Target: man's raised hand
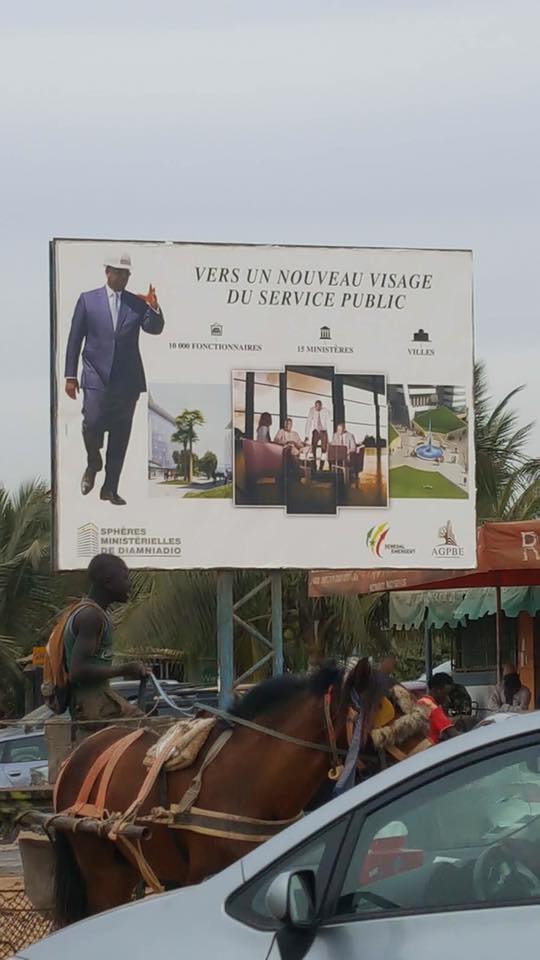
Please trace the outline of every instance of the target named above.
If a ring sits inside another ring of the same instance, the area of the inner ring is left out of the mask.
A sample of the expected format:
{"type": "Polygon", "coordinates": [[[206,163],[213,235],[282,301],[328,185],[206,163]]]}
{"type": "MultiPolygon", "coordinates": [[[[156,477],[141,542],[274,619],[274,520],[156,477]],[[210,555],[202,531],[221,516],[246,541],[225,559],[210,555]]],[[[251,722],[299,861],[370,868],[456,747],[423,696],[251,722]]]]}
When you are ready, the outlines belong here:
{"type": "Polygon", "coordinates": [[[146,294],[138,294],[137,296],[143,300],[153,309],[157,311],[159,309],[156,291],[154,286],[150,283],[148,291],[146,294]]]}

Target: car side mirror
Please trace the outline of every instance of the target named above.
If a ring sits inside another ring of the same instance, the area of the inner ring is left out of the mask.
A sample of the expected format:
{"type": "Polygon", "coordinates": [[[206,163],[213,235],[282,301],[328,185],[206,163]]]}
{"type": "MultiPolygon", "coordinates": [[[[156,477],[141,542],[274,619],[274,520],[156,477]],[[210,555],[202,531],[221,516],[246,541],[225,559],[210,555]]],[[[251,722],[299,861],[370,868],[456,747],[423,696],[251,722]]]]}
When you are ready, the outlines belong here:
{"type": "Polygon", "coordinates": [[[272,882],[266,894],[266,905],[269,912],[272,917],[285,925],[294,929],[305,930],[313,926],[316,917],[315,906],[315,877],[311,870],[288,871],[278,875],[272,882]]]}

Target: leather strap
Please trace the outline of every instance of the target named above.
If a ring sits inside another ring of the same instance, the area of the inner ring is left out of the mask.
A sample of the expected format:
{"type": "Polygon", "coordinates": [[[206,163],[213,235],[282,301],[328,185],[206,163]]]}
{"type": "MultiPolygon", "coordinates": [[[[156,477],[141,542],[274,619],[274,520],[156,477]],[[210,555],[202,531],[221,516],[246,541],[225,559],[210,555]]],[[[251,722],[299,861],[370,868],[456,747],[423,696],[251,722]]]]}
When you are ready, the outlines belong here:
{"type": "Polygon", "coordinates": [[[100,810],[105,811],[106,794],[113,774],[118,763],[128,749],[139,739],[146,733],[143,727],[132,732],[125,737],[113,744],[107,763],[100,779],[96,801],[96,807],[100,810]]]}
{"type": "MultiPolygon", "coordinates": [[[[237,725],[243,726],[254,731],[291,744],[323,752],[332,755],[333,752],[330,746],[326,744],[307,741],[264,726],[253,721],[248,720],[199,702],[195,702],[194,707],[202,712],[217,716],[227,721],[230,726],[237,725]]],[[[347,751],[337,748],[337,756],[346,756],[347,751]]]]}

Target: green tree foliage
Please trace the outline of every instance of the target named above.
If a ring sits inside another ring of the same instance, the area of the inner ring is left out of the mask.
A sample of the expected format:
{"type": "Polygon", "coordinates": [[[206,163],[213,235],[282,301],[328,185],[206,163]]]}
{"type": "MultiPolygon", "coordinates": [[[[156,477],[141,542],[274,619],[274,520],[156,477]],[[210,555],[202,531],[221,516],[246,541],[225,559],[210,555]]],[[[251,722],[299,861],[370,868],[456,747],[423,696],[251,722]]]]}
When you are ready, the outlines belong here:
{"type": "Polygon", "coordinates": [[[23,485],[13,495],[0,488],[0,639],[0,688],[4,698],[12,696],[14,686],[20,685],[21,675],[16,663],[17,657],[29,653],[33,646],[44,642],[55,617],[65,604],[67,597],[82,592],[83,577],[79,574],[58,575],[51,572],[51,505],[49,491],[41,481],[23,485]]]}
{"type": "Polygon", "coordinates": [[[214,478],[217,469],[218,461],[216,454],[211,451],[206,451],[204,455],[200,457],[198,465],[199,471],[204,473],[208,479],[214,478]]]}
{"type": "Polygon", "coordinates": [[[534,519],[540,515],[540,459],[528,457],[527,448],[533,424],[520,425],[518,413],[511,406],[513,399],[523,390],[522,386],[515,388],[498,403],[493,400],[488,391],[487,379],[484,366],[478,362],[475,369],[474,398],[475,410],[476,466],[477,496],[477,515],[480,523],[491,520],[521,520],[534,519]]]}
{"type": "Polygon", "coordinates": [[[185,454],[187,454],[187,467],[185,478],[187,482],[191,482],[193,475],[193,445],[199,440],[195,430],[196,426],[205,424],[205,419],[204,415],[199,409],[191,410],[185,409],[175,419],[177,425],[177,429],[171,438],[172,442],[181,443],[185,454]]]}

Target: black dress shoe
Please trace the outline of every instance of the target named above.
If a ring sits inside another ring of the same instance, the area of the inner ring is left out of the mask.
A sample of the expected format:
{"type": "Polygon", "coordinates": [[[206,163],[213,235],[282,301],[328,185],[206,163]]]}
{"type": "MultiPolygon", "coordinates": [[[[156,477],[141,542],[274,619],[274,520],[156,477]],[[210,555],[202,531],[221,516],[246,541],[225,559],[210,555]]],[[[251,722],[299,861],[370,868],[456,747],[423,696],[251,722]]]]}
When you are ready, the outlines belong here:
{"type": "Polygon", "coordinates": [[[84,497],[93,489],[95,481],[96,471],[92,468],[88,467],[85,471],[82,478],[81,483],[81,492],[84,497]]]}
{"type": "Polygon", "coordinates": [[[107,501],[114,505],[126,505],[126,501],[116,493],[106,490],[103,487],[100,493],[100,500],[107,501]]]}

